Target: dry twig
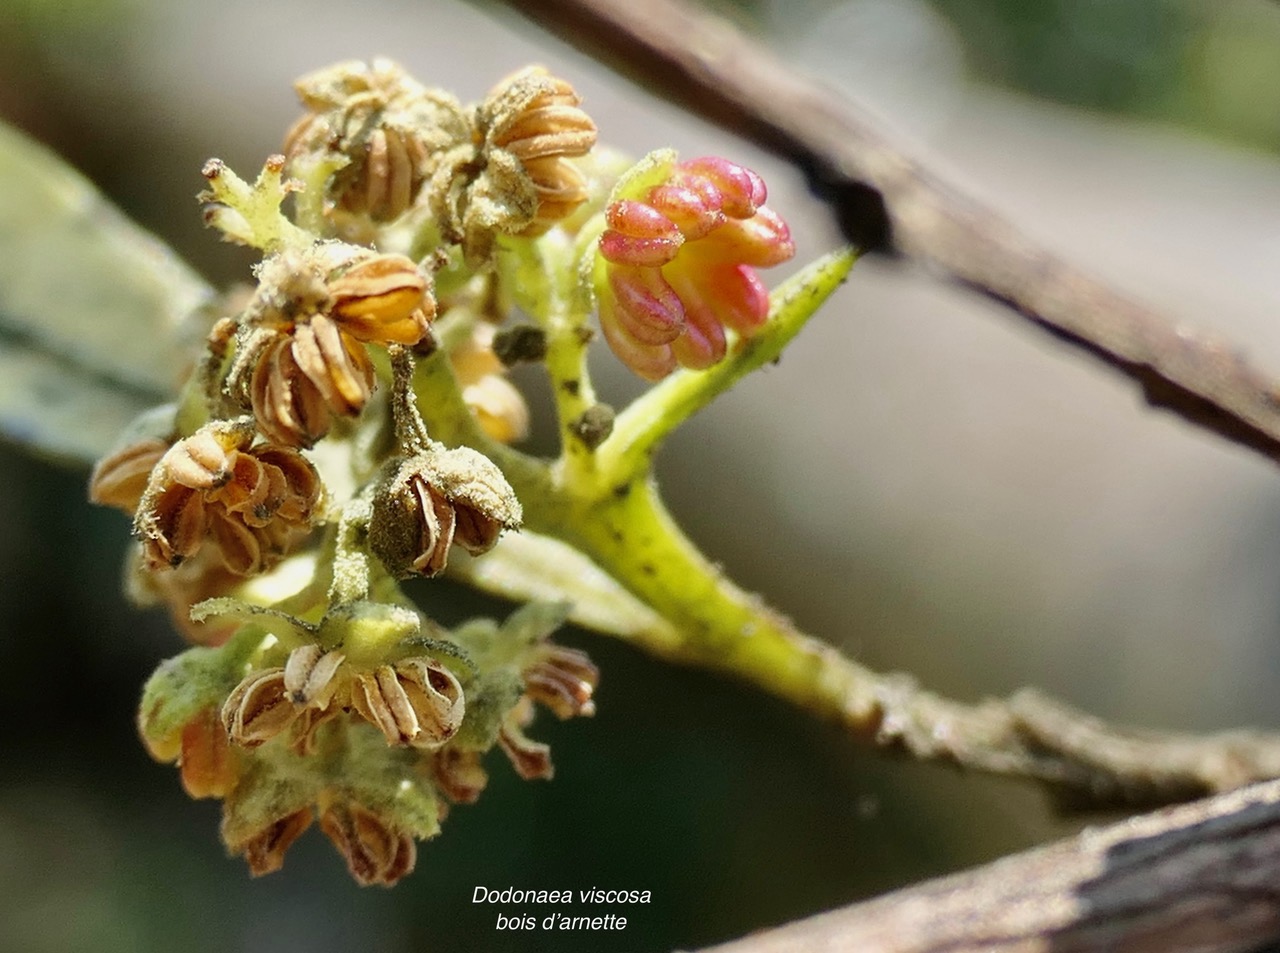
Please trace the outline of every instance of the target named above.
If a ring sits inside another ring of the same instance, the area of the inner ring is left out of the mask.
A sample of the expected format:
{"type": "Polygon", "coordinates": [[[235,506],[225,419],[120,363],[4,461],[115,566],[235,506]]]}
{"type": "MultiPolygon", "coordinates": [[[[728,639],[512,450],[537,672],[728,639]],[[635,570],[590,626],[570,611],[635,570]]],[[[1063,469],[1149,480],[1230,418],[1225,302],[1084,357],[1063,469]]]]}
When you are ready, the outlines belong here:
{"type": "Polygon", "coordinates": [[[1003,219],[940,181],[878,129],[854,104],[826,87],[802,77],[763,47],[725,22],[676,0],[544,0],[536,5],[509,4],[693,112],[740,133],[798,164],[831,204],[850,240],[862,248],[902,253],[1008,307],[1019,316],[1125,374],[1140,385],[1148,402],[1280,462],[1280,387],[1225,342],[1170,321],[1045,251],[1003,219]]]}
{"type": "Polygon", "coordinates": [[[1009,857],[983,867],[916,886],[715,947],[704,953],[980,953],[1081,953],[1085,951],[1123,951],[1127,953],[1245,953],[1280,936],[1280,784],[1274,781],[1085,832],[1070,840],[1009,857]]]}

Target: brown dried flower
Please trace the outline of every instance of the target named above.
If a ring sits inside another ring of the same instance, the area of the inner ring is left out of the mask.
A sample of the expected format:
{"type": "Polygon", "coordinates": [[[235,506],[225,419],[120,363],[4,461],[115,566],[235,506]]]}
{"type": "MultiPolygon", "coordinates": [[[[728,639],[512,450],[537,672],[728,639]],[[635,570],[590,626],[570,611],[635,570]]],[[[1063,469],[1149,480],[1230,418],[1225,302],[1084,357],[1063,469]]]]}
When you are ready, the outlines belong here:
{"type": "Polygon", "coordinates": [[[476,555],[493,547],[503,529],[518,528],[522,513],[513,491],[495,464],[483,455],[467,447],[449,450],[431,449],[401,462],[390,479],[384,480],[375,495],[370,528],[370,545],[389,570],[398,575],[435,575],[445,568],[449,546],[454,542],[476,555]]]}
{"type": "Polygon", "coordinates": [[[342,705],[333,703],[341,688],[337,676],[343,665],[344,655],[336,650],[326,651],[316,644],[308,644],[294,649],[289,655],[284,666],[265,668],[249,674],[240,682],[223,704],[220,716],[227,736],[234,744],[249,748],[261,745],[287,730],[294,729],[295,747],[307,752],[313,747],[315,731],[321,723],[337,713],[342,705]]]}
{"type": "Polygon", "coordinates": [[[478,111],[478,124],[488,147],[502,149],[516,158],[533,183],[537,196],[537,210],[533,221],[520,232],[523,237],[539,236],[572,213],[588,196],[585,177],[569,159],[586,155],[596,143],[597,129],[593,121],[579,106],[581,98],[567,81],[551,76],[543,67],[529,67],[506,78],[495,87],[478,111]]]}
{"type": "Polygon", "coordinates": [[[354,802],[332,804],[320,814],[320,826],[346,860],[350,873],[362,885],[378,884],[390,887],[412,871],[416,862],[416,845],[412,837],[372,810],[354,802]]]}
{"type": "Polygon", "coordinates": [[[154,438],[148,438],[130,444],[109,454],[97,462],[91,474],[89,484],[89,498],[94,503],[116,507],[131,515],[135,512],[147,485],[150,474],[169,446],[167,442],[154,438]]]}
{"type": "Polygon", "coordinates": [[[521,672],[527,696],[549,708],[562,721],[571,717],[595,715],[595,707],[592,697],[599,680],[599,670],[584,652],[545,641],[536,648],[533,659],[521,672]]]}
{"type": "Polygon", "coordinates": [[[549,75],[542,67],[530,67],[502,80],[476,109],[475,146],[450,151],[434,176],[429,190],[432,209],[446,237],[461,243],[467,261],[477,263],[489,258],[496,234],[536,237],[570,215],[588,197],[587,180],[571,160],[587,154],[596,142],[597,130],[589,116],[579,108],[580,98],[569,83],[549,75]]]}
{"type": "Polygon", "coordinates": [[[548,745],[530,740],[522,731],[533,720],[533,706],[528,696],[522,696],[517,703],[505,716],[498,737],[498,743],[511,762],[518,775],[525,780],[551,779],[555,773],[548,745]]]}
{"type": "Polygon", "coordinates": [[[436,310],[429,280],[410,258],[396,254],[380,254],[356,262],[331,274],[327,284],[330,300],[328,312],[343,330],[359,340],[373,343],[417,345],[428,332],[430,321],[434,319],[436,310]]]}
{"type": "Polygon", "coordinates": [[[252,876],[257,877],[279,870],[283,864],[285,854],[294,841],[310,826],[314,814],[309,806],[295,811],[273,821],[244,839],[233,840],[228,835],[228,827],[224,822],[224,839],[231,854],[244,856],[252,876]]]}
{"type": "Polygon", "coordinates": [[[320,477],[311,464],[295,450],[268,444],[252,447],[253,428],[244,421],[218,421],[175,443],[154,467],[138,509],[134,529],[143,544],[145,560],[151,569],[177,566],[200,550],[206,539],[212,539],[227,570],[240,575],[252,575],[281,558],[296,539],[305,533],[321,495],[320,477]]]}
{"type": "Polygon", "coordinates": [[[398,64],[386,59],[375,59],[371,65],[353,61],[340,63],[304,76],[294,86],[307,112],[290,130],[283,146],[292,171],[311,162],[347,162],[331,180],[329,196],[342,211],[367,215],[375,221],[390,221],[411,208],[425,181],[430,178],[443,152],[471,140],[471,128],[465,113],[455,98],[439,90],[427,89],[408,76],[398,64]]]}
{"type": "Polygon", "coordinates": [[[297,710],[291,702],[285,687],[285,668],[273,667],[252,673],[240,682],[223,704],[220,716],[229,738],[234,743],[243,747],[255,747],[272,739],[290,726],[297,715],[297,710]]]}
{"type": "Polygon", "coordinates": [[[383,733],[389,745],[410,746],[431,751],[445,744],[457,732],[465,713],[465,704],[461,685],[451,673],[437,662],[424,658],[409,658],[391,665],[382,665],[373,670],[355,675],[351,686],[351,701],[355,710],[383,733]]]}
{"type": "Polygon", "coordinates": [[[438,752],[432,762],[433,779],[437,788],[453,803],[471,804],[477,801],[487,784],[488,776],[481,763],[481,753],[476,751],[461,751],[453,747],[446,747],[438,752]]]}
{"type": "Polygon", "coordinates": [[[262,432],[271,440],[290,446],[309,447],[327,433],[334,417],[354,417],[362,411],[373,389],[375,375],[364,343],[417,345],[427,334],[437,311],[430,278],[404,255],[375,253],[339,243],[327,243],[302,252],[284,252],[265,261],[260,271],[260,285],[243,316],[237,355],[229,375],[228,390],[252,410],[262,432]]]}

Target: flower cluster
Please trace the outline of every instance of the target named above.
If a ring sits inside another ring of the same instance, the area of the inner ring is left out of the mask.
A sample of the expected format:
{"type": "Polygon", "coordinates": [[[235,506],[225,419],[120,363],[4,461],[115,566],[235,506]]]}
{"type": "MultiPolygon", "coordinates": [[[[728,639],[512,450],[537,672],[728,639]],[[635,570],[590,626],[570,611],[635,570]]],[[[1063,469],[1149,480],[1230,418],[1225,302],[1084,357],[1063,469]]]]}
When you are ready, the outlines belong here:
{"type": "Polygon", "coordinates": [[[648,159],[626,175],[593,157],[598,131],[571,85],[536,67],[513,73],[473,107],[418,83],[393,62],[340,63],[298,81],[305,112],[252,185],[215,159],[205,165],[205,222],[261,253],[254,286],[229,297],[177,402],[147,414],[91,475],[90,496],[131,514],[138,548],[128,586],[139,602],[165,602],[194,647],[162,664],[145,689],[138,725],[154,757],[176,763],[188,794],[223,800],[222,840],[259,875],[280,868],[290,844],[316,821],[361,884],[392,884],[414,868],[418,841],[434,836],[449,805],[475,802],[487,783],[485,755],[499,748],[523,779],[552,777],[550,750],[527,733],[539,707],[562,719],[593,715],[599,673],[586,654],[548,640],[570,611],[564,603],[530,602],[501,624],[484,618],[447,631],[409,599],[398,580],[467,570],[523,522],[523,509],[509,478],[526,494],[564,489],[572,473],[504,446],[529,432],[529,410],[506,374],[509,363],[545,362],[577,463],[609,441],[614,412],[594,398],[584,364],[594,277],[605,337],[627,364],[655,379],[678,364],[705,368],[726,355],[726,327],[747,336],[766,323],[768,299],[752,268],[778,263],[792,254],[787,228],[765,205],[759,177],[725,160],[648,159]],[[529,320],[499,334],[496,327],[518,306],[529,320]]]}
{"type": "Polygon", "coordinates": [[[588,197],[586,178],[572,160],[585,156],[596,143],[597,130],[571,85],[536,66],[520,71],[500,82],[481,103],[464,110],[450,94],[424,88],[387,59],[372,64],[342,63],[302,78],[296,88],[308,113],[293,126],[284,143],[289,172],[306,181],[327,173],[328,214],[347,235],[363,235],[360,216],[375,224],[394,220],[417,208],[429,209],[446,241],[460,243],[469,262],[488,258],[497,234],[535,237],[572,214],[588,197]]]}
{"type": "Polygon", "coordinates": [[[787,225],[765,205],[766,188],[759,176],[744,167],[720,158],[700,158],[669,166],[658,182],[632,198],[625,187],[605,212],[606,229],[600,238],[599,252],[604,262],[603,280],[597,282],[602,330],[614,353],[635,372],[652,381],[666,376],[677,366],[704,369],[722,360],[726,352],[726,328],[748,337],[760,329],[768,316],[768,295],[754,269],[779,264],[794,256],[794,248],[787,225]]]}
{"type": "Polygon", "coordinates": [[[369,65],[356,61],[344,62],[303,76],[294,87],[307,112],[287,133],[283,150],[293,172],[309,179],[310,168],[318,166],[321,172],[333,170],[325,191],[337,211],[366,215],[377,223],[394,220],[410,209],[448,151],[471,138],[470,121],[460,103],[447,92],[426,88],[407,75],[398,64],[381,58],[369,65]]]}

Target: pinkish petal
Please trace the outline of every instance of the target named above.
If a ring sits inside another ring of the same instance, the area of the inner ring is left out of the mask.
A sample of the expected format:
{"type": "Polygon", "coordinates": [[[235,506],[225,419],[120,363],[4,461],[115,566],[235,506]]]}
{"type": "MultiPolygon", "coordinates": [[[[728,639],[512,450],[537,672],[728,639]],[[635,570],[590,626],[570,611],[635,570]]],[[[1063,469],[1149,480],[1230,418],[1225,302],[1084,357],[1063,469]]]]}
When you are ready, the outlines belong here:
{"type": "Polygon", "coordinates": [[[619,359],[636,374],[650,381],[657,381],[668,375],[677,366],[670,344],[653,346],[640,343],[625,333],[617,323],[615,310],[611,302],[601,302],[600,322],[604,337],[610,348],[619,359]]]}
{"type": "Polygon", "coordinates": [[[742,219],[750,218],[766,201],[767,191],[762,178],[753,171],[721,157],[702,157],[686,161],[678,166],[681,171],[704,177],[716,186],[723,198],[723,211],[730,217],[742,219]]]}
{"type": "Polygon", "coordinates": [[[606,223],[608,227],[600,239],[600,253],[608,262],[637,266],[657,266],[672,261],[685,239],[677,225],[660,212],[647,204],[632,200],[621,200],[610,205],[606,210],[606,223]]]}
{"type": "Polygon", "coordinates": [[[680,334],[685,318],[683,307],[678,296],[667,283],[658,269],[618,266],[608,270],[609,286],[616,304],[616,318],[620,327],[624,328],[629,336],[646,345],[660,345],[670,343],[680,334]]]}
{"type": "Polygon", "coordinates": [[[697,273],[697,282],[703,296],[720,322],[745,336],[752,336],[766,323],[769,312],[768,290],[750,265],[730,265],[705,269],[697,273]]]}
{"type": "Polygon", "coordinates": [[[687,241],[698,240],[725,222],[725,215],[720,209],[719,202],[708,204],[706,197],[695,190],[678,184],[665,184],[651,188],[647,200],[667,218],[676,225],[687,241]]]}

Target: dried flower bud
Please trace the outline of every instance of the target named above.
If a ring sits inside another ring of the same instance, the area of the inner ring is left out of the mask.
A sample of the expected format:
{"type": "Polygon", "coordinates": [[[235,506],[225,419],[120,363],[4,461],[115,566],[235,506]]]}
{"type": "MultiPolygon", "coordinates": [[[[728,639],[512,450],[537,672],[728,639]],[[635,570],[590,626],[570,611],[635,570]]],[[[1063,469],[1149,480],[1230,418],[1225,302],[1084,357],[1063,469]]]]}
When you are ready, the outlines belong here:
{"type": "Polygon", "coordinates": [[[534,716],[529,697],[523,696],[504,718],[498,737],[498,743],[511,762],[518,775],[525,780],[550,779],[554,776],[554,767],[551,759],[549,746],[531,740],[524,733],[523,728],[529,724],[534,716]]]}
{"type": "Polygon", "coordinates": [[[447,150],[470,142],[471,127],[457,99],[443,92],[422,87],[391,60],[377,59],[370,65],[357,62],[340,63],[300,78],[295,87],[302,102],[309,111],[288,133],[284,148],[292,169],[315,162],[347,161],[330,182],[330,195],[344,211],[365,214],[377,222],[395,219],[409,209],[447,150]]]}
{"type": "Polygon", "coordinates": [[[481,754],[475,751],[461,751],[450,746],[438,751],[432,762],[433,778],[438,789],[454,803],[476,803],[487,784],[488,776],[481,763],[481,754]]]}
{"type": "Polygon", "coordinates": [[[290,446],[310,447],[328,432],[333,417],[350,417],[361,413],[374,384],[374,371],[363,346],[344,332],[330,319],[317,315],[290,334],[275,334],[262,349],[249,384],[249,402],[262,432],[271,440],[290,446]]]}
{"type": "Polygon", "coordinates": [[[304,324],[298,325],[293,334],[292,352],[298,366],[319,392],[330,412],[337,416],[355,416],[362,410],[372,390],[373,371],[365,350],[332,319],[323,315],[316,315],[304,324]]]}
{"type": "Polygon", "coordinates": [[[434,176],[430,186],[430,205],[447,239],[461,243],[466,261],[476,265],[491,257],[493,241],[498,234],[534,237],[567,218],[589,197],[587,179],[571,160],[586,155],[597,140],[595,124],[578,106],[580,99],[569,84],[536,67],[517,72],[498,84],[476,111],[474,146],[453,150],[434,176]]]}
{"type": "Polygon", "coordinates": [[[153,569],[176,566],[198,552],[207,538],[213,540],[227,569],[239,575],[250,575],[279,560],[299,535],[304,534],[322,493],[318,474],[308,461],[292,449],[267,445],[251,447],[253,428],[242,421],[212,423],[169,449],[154,468],[135,519],[135,534],[142,540],[148,565],[153,569]]]}
{"type": "Polygon", "coordinates": [[[232,742],[243,747],[257,747],[289,728],[297,714],[285,688],[285,670],[280,667],[273,667],[250,674],[237,685],[222,707],[220,718],[232,742]]]}
{"type": "Polygon", "coordinates": [[[461,724],[465,709],[462,689],[456,678],[438,663],[424,658],[412,658],[356,675],[353,679],[351,690],[352,705],[359,714],[382,731],[389,745],[399,745],[434,750],[449,740],[461,724]]]}
{"type": "Polygon", "coordinates": [[[525,693],[531,699],[544,705],[562,720],[575,716],[591,716],[596,712],[592,697],[599,680],[599,671],[585,652],[545,642],[535,650],[532,660],[522,671],[525,693]]]}
{"type": "Polygon", "coordinates": [[[405,463],[393,479],[384,483],[375,497],[370,527],[370,543],[373,550],[391,572],[398,576],[418,574],[430,577],[442,572],[447,563],[448,550],[453,541],[455,521],[454,509],[425,476],[405,463]]]}
{"type": "Polygon", "coordinates": [[[498,468],[487,457],[467,447],[450,450],[432,449],[403,461],[390,479],[384,480],[375,496],[370,527],[370,546],[391,572],[400,575],[435,575],[446,566],[448,547],[455,542],[475,554],[491,549],[503,529],[514,529],[520,524],[521,512],[516,496],[498,468]]]}
{"type": "Polygon", "coordinates": [[[312,808],[308,807],[300,809],[271,822],[261,829],[242,839],[233,840],[227,836],[227,828],[224,823],[224,837],[231,855],[243,855],[252,876],[257,877],[279,870],[283,864],[285,854],[294,841],[310,826],[313,816],[312,808]]]}
{"type": "Polygon", "coordinates": [[[236,763],[228,744],[227,733],[214,709],[209,708],[192,720],[182,729],[179,763],[181,783],[191,798],[223,797],[236,781],[236,763]]]}
{"type": "Polygon", "coordinates": [[[357,803],[337,803],[322,812],[320,819],[321,828],[345,859],[351,874],[362,885],[392,885],[412,871],[416,862],[416,845],[412,837],[373,811],[357,803]]]}
{"type": "Polygon", "coordinates": [[[359,261],[329,278],[328,288],[331,298],[328,312],[341,327],[358,340],[377,343],[394,343],[410,346],[418,344],[427,333],[430,321],[435,318],[435,303],[428,279],[410,259],[401,255],[382,254],[359,261]]]}
{"type": "Polygon", "coordinates": [[[133,443],[99,460],[92,471],[89,483],[89,498],[94,503],[116,507],[131,515],[136,511],[153,469],[168,448],[168,444],[161,440],[151,438],[133,443]]]}
{"type": "Polygon", "coordinates": [[[478,123],[488,149],[502,149],[514,157],[531,180],[537,195],[537,208],[533,221],[520,231],[522,236],[538,236],[568,216],[588,197],[585,176],[568,160],[588,154],[598,138],[595,124],[579,106],[581,99],[570,84],[549,74],[542,67],[530,67],[507,78],[498,84],[478,111],[478,123]]]}
{"type": "Polygon", "coordinates": [[[712,366],[723,358],[727,349],[726,328],[748,337],[760,329],[768,315],[768,294],[753,269],[778,264],[795,254],[786,223],[763,204],[766,198],[765,184],[755,173],[727,160],[708,156],[671,167],[662,183],[649,187],[642,197],[623,197],[609,204],[599,250],[604,266],[597,284],[602,331],[614,352],[639,375],[656,381],[679,365],[696,369],[712,366]]]}

